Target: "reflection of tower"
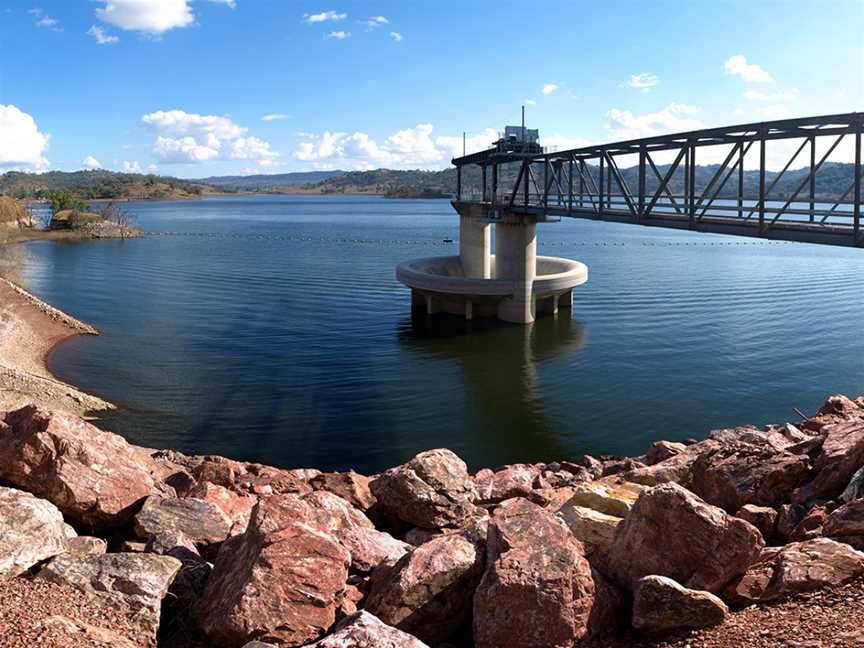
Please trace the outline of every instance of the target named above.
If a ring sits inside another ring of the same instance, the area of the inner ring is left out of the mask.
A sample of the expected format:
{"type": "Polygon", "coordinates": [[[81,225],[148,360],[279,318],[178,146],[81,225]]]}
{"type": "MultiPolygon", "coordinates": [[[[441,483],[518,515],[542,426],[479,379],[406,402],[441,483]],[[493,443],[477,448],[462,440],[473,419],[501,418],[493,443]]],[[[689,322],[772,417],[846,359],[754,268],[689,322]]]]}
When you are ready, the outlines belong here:
{"type": "Polygon", "coordinates": [[[471,400],[463,434],[474,436],[473,442],[483,448],[489,464],[560,459],[567,455],[563,445],[558,439],[561,428],[550,414],[540,389],[542,367],[537,367],[546,359],[579,352],[585,344],[585,330],[582,324],[563,314],[539,319],[531,327],[509,326],[490,320],[466,321],[458,317],[447,316],[431,318],[416,314],[400,333],[400,340],[406,347],[428,359],[447,359],[455,361],[462,370],[464,390],[471,400]]]}

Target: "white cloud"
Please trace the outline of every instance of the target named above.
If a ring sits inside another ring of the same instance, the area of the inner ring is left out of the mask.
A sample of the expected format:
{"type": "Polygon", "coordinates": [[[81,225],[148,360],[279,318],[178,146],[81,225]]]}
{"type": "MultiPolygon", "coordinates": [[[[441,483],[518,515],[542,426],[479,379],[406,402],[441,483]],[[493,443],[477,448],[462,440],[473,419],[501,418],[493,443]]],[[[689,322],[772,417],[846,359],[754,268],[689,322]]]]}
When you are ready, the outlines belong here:
{"type": "Polygon", "coordinates": [[[254,160],[261,166],[273,165],[281,154],[272,150],[268,142],[247,134],[247,129],[238,125],[228,117],[187,113],[181,110],[152,112],[142,117],[142,122],[156,137],[152,151],[157,160],[164,163],[179,163],[194,164],[215,160],[254,160]]]}
{"type": "Polygon", "coordinates": [[[261,119],[268,122],[273,121],[288,119],[290,116],[286,114],[276,113],[274,114],[270,114],[262,116],[261,119]]]}
{"type": "Polygon", "coordinates": [[[115,44],[120,40],[117,36],[107,34],[100,26],[93,25],[86,33],[94,38],[98,44],[102,45],[115,44]]]}
{"type": "MultiPolygon", "coordinates": [[[[325,132],[321,135],[303,134],[305,139],[294,152],[294,158],[300,161],[312,163],[312,167],[324,169],[343,168],[347,169],[402,168],[442,168],[448,166],[450,158],[462,154],[463,141],[461,136],[446,136],[432,137],[433,125],[426,123],[398,131],[390,136],[380,145],[366,133],[325,132]]],[[[467,152],[486,149],[497,137],[497,133],[491,128],[467,138],[467,152]]]]}
{"type": "Polygon", "coordinates": [[[402,41],[404,37],[403,36],[400,32],[392,31],[390,33],[391,38],[396,42],[400,42],[402,41]]]}
{"type": "Polygon", "coordinates": [[[48,169],[49,161],[43,156],[49,145],[49,135],[40,132],[34,119],[29,115],[13,105],[6,105],[0,104],[0,171],[18,170],[23,171],[42,171],[48,169]]]}
{"type": "Polygon", "coordinates": [[[741,107],[737,107],[732,110],[732,114],[735,115],[741,115],[745,113],[744,109],[741,108],[741,107]]]}
{"type": "Polygon", "coordinates": [[[700,120],[691,116],[702,109],[684,104],[671,103],[658,112],[641,115],[634,115],[629,111],[613,108],[606,114],[606,128],[615,140],[627,140],[669,133],[696,130],[704,126],[700,120]]]}
{"type": "Polygon", "coordinates": [[[363,22],[365,24],[370,28],[375,28],[384,25],[389,24],[390,21],[384,16],[374,16],[363,22]]]}
{"type": "Polygon", "coordinates": [[[160,34],[171,29],[185,27],[193,23],[195,19],[188,0],[97,0],[105,5],[97,9],[96,13],[100,20],[127,31],[138,31],[155,35],[160,34]]]}
{"type": "Polygon", "coordinates": [[[788,91],[775,93],[764,93],[754,90],[749,90],[744,93],[744,97],[753,101],[783,101],[792,100],[796,98],[798,94],[798,90],[794,88],[788,91]]]}
{"type": "Polygon", "coordinates": [[[770,74],[757,64],[753,63],[748,63],[745,56],[740,54],[730,57],[724,64],[724,72],[729,75],[740,76],[744,81],[751,82],[770,82],[774,80],[770,74]]]}
{"type": "Polygon", "coordinates": [[[143,173],[139,162],[135,161],[130,162],[128,161],[123,161],[122,165],[122,169],[124,173],[131,173],[138,174],[143,173]]]}
{"type": "Polygon", "coordinates": [[[643,72],[635,75],[631,75],[628,80],[619,84],[619,87],[629,87],[639,90],[644,93],[650,91],[650,89],[660,83],[659,77],[652,73],[643,72]]]}
{"type": "Polygon", "coordinates": [[[526,105],[531,106],[535,106],[537,102],[535,100],[531,99],[525,99],[524,102],[526,105]]]}
{"type": "Polygon", "coordinates": [[[28,11],[34,16],[40,17],[36,23],[36,26],[48,29],[57,32],[62,32],[63,30],[59,25],[59,21],[43,13],[42,9],[36,8],[28,11]]]}
{"type": "Polygon", "coordinates": [[[305,21],[310,24],[326,22],[327,21],[340,21],[347,18],[347,13],[338,13],[335,11],[330,10],[315,14],[309,14],[307,13],[303,15],[305,21]]]}
{"type": "Polygon", "coordinates": [[[333,39],[338,40],[343,40],[351,36],[350,32],[343,31],[332,31],[326,34],[325,38],[333,39]]]}
{"type": "Polygon", "coordinates": [[[542,88],[542,92],[545,96],[553,93],[557,90],[559,86],[553,83],[546,83],[542,88]]]}
{"type": "Polygon", "coordinates": [[[561,151],[578,148],[586,147],[592,144],[590,140],[583,138],[569,138],[556,133],[542,139],[542,146],[546,147],[552,151],[561,151]]]}
{"type": "Polygon", "coordinates": [[[91,155],[87,155],[82,162],[82,167],[89,170],[98,169],[102,168],[102,164],[94,157],[91,155]]]}
{"type": "Polygon", "coordinates": [[[209,0],[212,2],[218,4],[223,4],[227,6],[232,9],[236,9],[236,0],[209,0]]]}
{"type": "Polygon", "coordinates": [[[147,167],[148,174],[149,173],[154,174],[158,172],[158,165],[150,163],[147,167]]]}

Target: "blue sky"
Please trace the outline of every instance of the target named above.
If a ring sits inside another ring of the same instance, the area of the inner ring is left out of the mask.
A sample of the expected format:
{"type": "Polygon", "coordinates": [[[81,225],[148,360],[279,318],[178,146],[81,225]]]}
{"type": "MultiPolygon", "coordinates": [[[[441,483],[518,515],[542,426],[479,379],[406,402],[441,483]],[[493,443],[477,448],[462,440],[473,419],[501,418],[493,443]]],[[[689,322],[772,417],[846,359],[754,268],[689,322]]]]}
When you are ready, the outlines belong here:
{"type": "Polygon", "coordinates": [[[283,0],[0,0],[0,170],[72,170],[89,167],[151,171],[184,177],[339,168],[443,168],[461,148],[463,130],[468,132],[470,149],[484,147],[506,123],[518,123],[520,106],[527,101],[528,124],[539,128],[545,144],[562,147],[766,119],[864,110],[864,1],[523,2],[448,1],[343,2],[283,0]]]}

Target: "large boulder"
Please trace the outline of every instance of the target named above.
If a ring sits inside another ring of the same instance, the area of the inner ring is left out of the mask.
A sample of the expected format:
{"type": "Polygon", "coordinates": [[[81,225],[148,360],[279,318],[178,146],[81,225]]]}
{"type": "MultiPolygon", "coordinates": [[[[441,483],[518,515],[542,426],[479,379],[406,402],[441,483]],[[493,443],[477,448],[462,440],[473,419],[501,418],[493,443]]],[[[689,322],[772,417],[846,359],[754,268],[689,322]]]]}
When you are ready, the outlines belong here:
{"type": "Polygon", "coordinates": [[[0,420],[0,479],[53,503],[63,514],[84,527],[95,530],[118,526],[128,521],[144,498],[149,495],[155,484],[150,472],[156,468],[147,452],[129,444],[120,436],[103,431],[73,415],[46,412],[32,405],[7,413],[0,420]]]}
{"type": "Polygon", "coordinates": [[[692,468],[696,461],[702,453],[721,447],[721,443],[711,438],[688,446],[684,450],[652,465],[635,468],[624,472],[620,475],[624,480],[646,486],[653,486],[673,482],[688,487],[692,480],[692,468]]]}
{"type": "Polygon", "coordinates": [[[743,576],[729,587],[724,594],[725,599],[736,605],[744,605],[761,601],[770,601],[789,595],[813,590],[826,586],[840,585],[864,573],[864,554],[843,543],[824,538],[815,539],[766,550],[757,562],[751,566],[743,576]]]}
{"type": "Polygon", "coordinates": [[[516,464],[504,467],[494,472],[489,469],[481,469],[474,477],[474,483],[477,494],[477,502],[486,504],[499,502],[514,497],[525,497],[531,499],[536,483],[540,477],[541,471],[538,465],[516,464]]]}
{"type": "Polygon", "coordinates": [[[316,520],[316,511],[297,494],[283,494],[262,498],[253,511],[249,525],[244,534],[231,537],[222,544],[196,616],[202,629],[215,644],[230,646],[240,645],[253,638],[283,646],[299,646],[319,638],[333,625],[339,600],[345,588],[351,556],[332,534],[322,530],[316,520]]]}
{"type": "Polygon", "coordinates": [[[814,466],[815,477],[812,484],[812,495],[826,499],[833,498],[841,494],[857,471],[864,466],[864,420],[859,419],[827,427],[821,451],[817,457],[814,466]]]}
{"type": "Polygon", "coordinates": [[[859,499],[864,499],[864,465],[853,476],[840,497],[841,501],[848,502],[859,499]]]}
{"type": "Polygon", "coordinates": [[[427,644],[402,631],[387,625],[370,613],[365,611],[361,611],[343,619],[335,628],[333,633],[321,640],[309,645],[308,648],[428,648],[427,644]]]}
{"type": "Polygon", "coordinates": [[[371,478],[352,471],[346,472],[322,473],[309,480],[309,485],[316,490],[325,490],[341,497],[357,508],[364,512],[372,508],[376,501],[370,489],[371,478]]]}
{"type": "Polygon", "coordinates": [[[37,577],[56,583],[70,585],[113,606],[130,612],[134,621],[154,637],[159,627],[161,603],[181,565],[180,561],[172,557],[149,554],[121,553],[111,553],[102,555],[82,555],[64,554],[55,558],[39,571],[37,577]]]}
{"type": "Polygon", "coordinates": [[[645,487],[639,484],[621,480],[615,477],[576,484],[573,488],[573,494],[568,503],[572,506],[579,506],[592,509],[607,515],[623,518],[627,515],[645,487]]]}
{"type": "Polygon", "coordinates": [[[231,522],[230,534],[235,535],[244,532],[248,524],[251,513],[257,500],[256,496],[241,495],[223,486],[209,482],[203,482],[192,487],[186,496],[202,500],[218,507],[231,522]]]}
{"type": "Polygon", "coordinates": [[[763,445],[734,441],[725,444],[719,448],[702,453],[693,465],[691,490],[707,502],[720,507],[733,514],[746,504],[761,506],[776,506],[788,500],[791,493],[807,479],[810,470],[809,459],[806,455],[796,455],[767,444],[763,445]]]}
{"type": "Polygon", "coordinates": [[[433,529],[459,526],[471,518],[475,511],[473,504],[476,494],[465,463],[450,450],[438,449],[420,453],[407,463],[388,470],[370,483],[371,490],[382,510],[393,517],[418,527],[433,529]]]}
{"type": "Polygon", "coordinates": [[[319,528],[333,535],[350,553],[352,569],[362,572],[369,572],[383,562],[393,563],[400,559],[410,548],[408,544],[394,538],[385,532],[377,530],[367,516],[355,508],[346,500],[326,490],[319,490],[303,496],[304,501],[309,504],[314,512],[315,521],[319,528]]]}
{"type": "Polygon", "coordinates": [[[729,610],[724,602],[715,595],[708,592],[688,589],[671,579],[663,576],[651,575],[640,579],[636,585],[633,604],[632,623],[635,628],[650,633],[661,633],[679,629],[699,629],[721,624],[729,610]]]}
{"type": "Polygon", "coordinates": [[[736,517],[743,519],[751,524],[759,530],[766,542],[770,542],[775,532],[778,516],[778,512],[774,508],[757,506],[748,504],[741,507],[735,514],[736,517]]]}
{"type": "Polygon", "coordinates": [[[721,509],[710,505],[677,484],[669,483],[646,490],[639,498],[630,513],[619,526],[607,556],[608,568],[621,584],[632,590],[640,578],[650,575],[668,576],[688,588],[718,593],[731,581],[745,572],[751,563],[755,561],[765,544],[758,530],[743,520],[730,516],[721,509]]]}
{"type": "Polygon", "coordinates": [[[224,512],[216,505],[201,499],[193,498],[164,498],[157,496],[151,496],[145,502],[142,508],[135,516],[135,531],[137,536],[145,540],[167,532],[179,532],[197,545],[207,545],[219,543],[227,537],[232,527],[232,522],[224,512]]]}
{"type": "Polygon", "coordinates": [[[845,542],[859,549],[864,549],[864,499],[857,499],[836,509],[827,517],[821,531],[823,535],[845,542]]]}
{"type": "Polygon", "coordinates": [[[16,489],[0,487],[0,579],[15,577],[42,561],[67,551],[69,547],[67,535],[62,515],[58,509],[48,501],[37,498],[30,494],[16,489]]]}
{"type": "Polygon", "coordinates": [[[589,617],[594,603],[595,589],[591,568],[584,556],[582,546],[554,514],[525,499],[513,499],[503,502],[493,514],[489,524],[486,569],[474,598],[474,640],[476,648],[488,648],[504,646],[569,646],[587,634],[589,617]]]}
{"type": "Polygon", "coordinates": [[[586,507],[575,505],[572,499],[558,509],[557,514],[565,523],[574,535],[584,546],[586,556],[594,560],[594,556],[601,558],[606,555],[613,541],[618,524],[622,521],[621,517],[612,516],[586,507]]]}
{"type": "Polygon", "coordinates": [[[373,573],[371,590],[365,608],[386,623],[416,636],[430,644],[436,645],[456,636],[470,627],[472,597],[483,573],[485,558],[485,544],[468,530],[436,537],[414,549],[391,567],[383,566],[373,573]]]}

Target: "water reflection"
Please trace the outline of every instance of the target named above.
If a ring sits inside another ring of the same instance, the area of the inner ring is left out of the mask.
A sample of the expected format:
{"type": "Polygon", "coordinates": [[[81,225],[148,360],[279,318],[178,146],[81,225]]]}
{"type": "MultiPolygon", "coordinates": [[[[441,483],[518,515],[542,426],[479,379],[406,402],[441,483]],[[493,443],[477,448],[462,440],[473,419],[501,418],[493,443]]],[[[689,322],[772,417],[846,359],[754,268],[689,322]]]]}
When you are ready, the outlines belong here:
{"type": "Polygon", "coordinates": [[[451,360],[460,368],[467,411],[462,412],[464,444],[490,452],[502,463],[518,456],[521,461],[537,461],[568,456],[561,423],[552,414],[543,396],[543,364],[577,354],[586,344],[586,331],[583,323],[573,320],[567,310],[555,316],[545,316],[528,326],[511,325],[494,320],[465,321],[462,317],[444,315],[428,316],[416,311],[399,326],[399,340],[404,347],[423,361],[451,360]]]}

